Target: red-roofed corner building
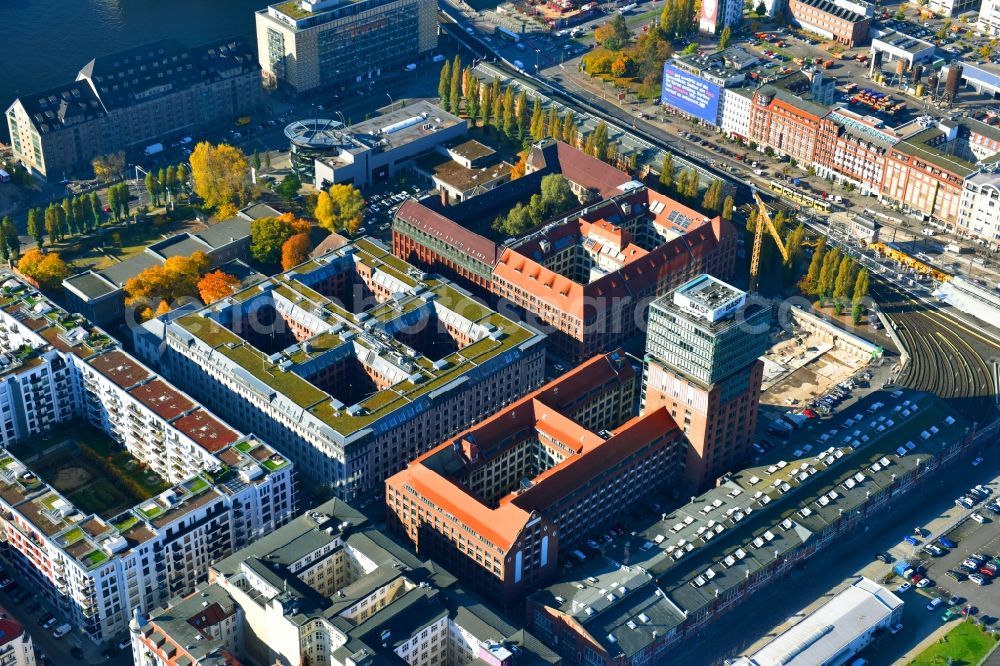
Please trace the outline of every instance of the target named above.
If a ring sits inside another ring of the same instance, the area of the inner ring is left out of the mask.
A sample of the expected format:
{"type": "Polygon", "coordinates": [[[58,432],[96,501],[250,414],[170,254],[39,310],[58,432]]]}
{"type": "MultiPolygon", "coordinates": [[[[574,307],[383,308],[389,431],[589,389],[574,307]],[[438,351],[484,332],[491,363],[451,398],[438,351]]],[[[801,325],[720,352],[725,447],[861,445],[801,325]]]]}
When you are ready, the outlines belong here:
{"type": "Polygon", "coordinates": [[[31,638],[22,625],[11,617],[4,608],[0,607],[0,614],[4,616],[0,620],[0,663],[4,666],[35,666],[36,662],[31,638]]]}
{"type": "Polygon", "coordinates": [[[468,430],[425,453],[385,482],[389,529],[412,542],[421,556],[433,559],[489,597],[509,605],[552,578],[557,572],[560,551],[568,553],[630,506],[632,502],[682,474],[685,449],[682,434],[665,409],[654,410],[640,417],[632,417],[632,403],[641,380],[620,350],[595,357],[468,430]]]}
{"type": "Polygon", "coordinates": [[[549,334],[549,347],[573,363],[610,349],[639,331],[649,301],[703,272],[728,278],[734,270],[737,235],[732,225],[718,218],[708,219],[698,212],[642,186],[586,208],[562,222],[549,225],[515,245],[503,249],[493,273],[492,293],[527,313],[529,322],[549,334]]]}

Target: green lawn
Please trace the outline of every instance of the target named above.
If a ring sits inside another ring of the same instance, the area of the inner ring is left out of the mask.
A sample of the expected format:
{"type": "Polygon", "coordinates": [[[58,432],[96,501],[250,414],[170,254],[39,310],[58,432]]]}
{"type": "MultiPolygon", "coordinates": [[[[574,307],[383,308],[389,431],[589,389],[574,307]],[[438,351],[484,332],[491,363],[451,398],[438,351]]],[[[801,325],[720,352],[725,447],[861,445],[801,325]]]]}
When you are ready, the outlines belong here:
{"type": "Polygon", "coordinates": [[[985,632],[977,625],[967,621],[959,624],[950,631],[938,642],[919,655],[909,666],[973,666],[979,663],[995,644],[996,639],[985,632]]]}

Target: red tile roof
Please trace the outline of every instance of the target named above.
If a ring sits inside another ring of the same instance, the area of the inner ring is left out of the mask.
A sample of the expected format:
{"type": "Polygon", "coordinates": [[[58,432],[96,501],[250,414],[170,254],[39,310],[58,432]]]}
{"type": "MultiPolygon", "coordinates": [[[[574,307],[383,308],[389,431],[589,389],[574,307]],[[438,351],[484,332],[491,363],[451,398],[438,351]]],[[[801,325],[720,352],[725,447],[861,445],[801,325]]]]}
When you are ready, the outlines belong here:
{"type": "Polygon", "coordinates": [[[113,350],[89,360],[90,365],[121,388],[129,388],[153,376],[150,372],[130,356],[119,350],[113,350]]]}
{"type": "MultiPolygon", "coordinates": [[[[514,248],[504,248],[494,272],[494,278],[508,283],[528,292],[557,310],[583,319],[584,307],[596,299],[636,297],[647,293],[661,282],[667,282],[687,269],[692,259],[701,259],[717,247],[730,232],[735,233],[731,226],[717,217],[709,221],[698,212],[651,190],[643,189],[625,200],[632,205],[642,204],[653,214],[655,223],[678,234],[650,252],[632,244],[623,248],[622,267],[587,284],[580,284],[545,267],[534,256],[541,258],[539,247],[542,237],[514,248]],[[673,212],[675,221],[669,220],[673,212]],[[680,223],[687,222],[686,228],[680,223]]],[[[596,229],[607,236],[609,223],[603,218],[594,219],[592,224],[586,220],[594,214],[589,213],[580,218],[555,227],[544,237],[554,246],[556,241],[570,234],[576,240],[596,229]]]]}
{"type": "Polygon", "coordinates": [[[5,612],[3,613],[8,616],[0,620],[0,646],[5,645],[17,639],[24,634],[24,627],[18,622],[14,620],[5,612]]]}
{"type": "Polygon", "coordinates": [[[173,422],[172,425],[185,434],[209,452],[214,453],[236,442],[239,438],[238,434],[227,427],[202,409],[199,409],[173,422]]]}
{"type": "Polygon", "coordinates": [[[631,381],[636,374],[620,351],[594,357],[468,430],[430,450],[410,463],[406,469],[389,478],[386,484],[401,491],[405,485],[457,518],[493,544],[505,550],[513,545],[534,511],[542,511],[560,497],[572,491],[603,470],[676,427],[664,408],[650,415],[633,419],[623,425],[607,440],[572,420],[563,410],[575,409],[586,403],[588,391],[598,392],[610,383],[631,381]],[[472,449],[488,459],[538,430],[564,443],[577,454],[537,476],[531,489],[505,497],[493,508],[447,474],[439,472],[441,458],[447,459],[446,466],[462,469],[471,464],[466,454],[472,449]],[[623,362],[614,359],[616,353],[623,362]]]}
{"type": "Polygon", "coordinates": [[[131,389],[129,393],[161,417],[169,421],[181,414],[190,410],[197,405],[161,379],[157,379],[131,389]]]}
{"type": "Polygon", "coordinates": [[[423,205],[415,200],[409,199],[396,211],[396,217],[470,256],[474,259],[492,266],[497,262],[497,248],[496,244],[423,205]]]}

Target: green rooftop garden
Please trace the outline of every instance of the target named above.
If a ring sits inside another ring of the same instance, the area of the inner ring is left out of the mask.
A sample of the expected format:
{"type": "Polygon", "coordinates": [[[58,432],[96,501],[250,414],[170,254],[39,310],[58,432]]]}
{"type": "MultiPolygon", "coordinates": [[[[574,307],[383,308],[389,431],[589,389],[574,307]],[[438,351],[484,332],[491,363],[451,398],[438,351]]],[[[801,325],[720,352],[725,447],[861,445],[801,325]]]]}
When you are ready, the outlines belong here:
{"type": "Polygon", "coordinates": [[[69,546],[84,538],[85,533],[80,527],[75,527],[63,535],[63,546],[69,546]]]}
{"type": "Polygon", "coordinates": [[[108,560],[108,555],[103,550],[95,549],[83,557],[81,561],[89,570],[97,567],[104,563],[108,560]]]}
{"type": "Polygon", "coordinates": [[[215,347],[230,343],[238,344],[244,342],[238,336],[214,321],[206,317],[202,317],[196,314],[180,317],[176,322],[184,329],[210,346],[215,347]]]}
{"type": "Polygon", "coordinates": [[[292,372],[282,371],[266,360],[261,353],[244,344],[232,349],[222,348],[218,351],[236,363],[264,383],[281,393],[300,406],[307,407],[328,398],[326,394],[307,381],[292,372]]]}
{"type": "Polygon", "coordinates": [[[302,19],[312,15],[312,12],[302,9],[299,0],[288,0],[275,6],[276,9],[294,19],[302,19]]]}
{"type": "Polygon", "coordinates": [[[142,516],[148,520],[151,520],[162,514],[164,510],[163,507],[155,503],[149,505],[145,504],[140,506],[136,509],[142,516]]]}
{"type": "Polygon", "coordinates": [[[189,491],[191,495],[195,495],[208,488],[210,484],[207,481],[200,477],[195,477],[187,481],[182,485],[189,491]]]}
{"type": "Polygon", "coordinates": [[[134,514],[128,513],[125,518],[118,522],[112,525],[120,532],[126,532],[137,524],[140,520],[134,514]]]}
{"type": "Polygon", "coordinates": [[[282,457],[277,461],[270,457],[262,461],[265,468],[272,472],[276,471],[288,465],[288,461],[282,457]]]}
{"type": "Polygon", "coordinates": [[[256,446],[250,442],[246,441],[243,441],[236,444],[235,448],[242,453],[247,453],[256,446]]]}

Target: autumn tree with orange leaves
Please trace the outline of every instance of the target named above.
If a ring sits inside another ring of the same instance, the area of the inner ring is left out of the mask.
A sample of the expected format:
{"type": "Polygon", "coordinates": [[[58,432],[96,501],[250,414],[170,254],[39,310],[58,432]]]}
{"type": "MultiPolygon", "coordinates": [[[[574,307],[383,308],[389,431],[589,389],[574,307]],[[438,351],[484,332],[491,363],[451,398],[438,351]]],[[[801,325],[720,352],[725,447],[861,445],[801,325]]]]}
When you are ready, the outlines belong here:
{"type": "Polygon", "coordinates": [[[69,269],[58,253],[52,252],[44,253],[36,247],[24,253],[18,262],[18,270],[24,275],[35,280],[39,285],[49,287],[60,284],[69,274],[69,269]]]}
{"type": "Polygon", "coordinates": [[[197,284],[197,288],[202,301],[207,305],[230,295],[236,291],[240,286],[240,281],[237,277],[219,270],[205,274],[197,284]]]}
{"type": "Polygon", "coordinates": [[[288,270],[295,266],[304,262],[308,259],[309,253],[311,246],[310,238],[308,233],[300,233],[292,236],[285,241],[281,249],[281,264],[283,270],[288,270]]]}
{"type": "Polygon", "coordinates": [[[198,251],[188,257],[177,256],[168,258],[162,265],[151,267],[126,282],[124,288],[126,295],[125,303],[127,307],[136,311],[140,321],[148,319],[157,314],[167,312],[179,299],[197,297],[198,293],[198,283],[211,265],[211,259],[206,253],[198,251]]]}
{"type": "Polygon", "coordinates": [[[286,241],[294,235],[308,233],[310,225],[307,221],[295,218],[291,213],[286,213],[276,217],[270,217],[260,218],[251,222],[251,252],[255,260],[265,264],[276,264],[282,259],[282,248],[286,241]]]}

